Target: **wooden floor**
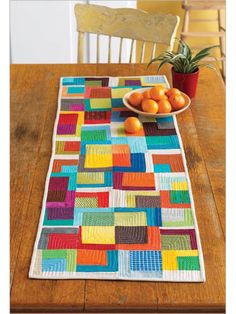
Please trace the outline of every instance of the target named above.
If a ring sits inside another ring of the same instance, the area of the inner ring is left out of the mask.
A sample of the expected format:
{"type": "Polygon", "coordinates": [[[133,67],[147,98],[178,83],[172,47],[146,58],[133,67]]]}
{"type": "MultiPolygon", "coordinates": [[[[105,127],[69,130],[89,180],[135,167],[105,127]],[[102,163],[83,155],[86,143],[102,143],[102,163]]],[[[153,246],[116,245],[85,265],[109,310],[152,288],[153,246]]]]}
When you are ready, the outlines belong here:
{"type": "MultiPolygon", "coordinates": [[[[51,153],[53,127],[56,113],[59,82],[60,76],[93,76],[97,75],[114,76],[157,74],[155,64],[148,71],[145,65],[120,65],[116,64],[102,65],[11,65],[11,72],[11,311],[24,313],[35,312],[62,313],[95,312],[212,312],[225,312],[225,89],[221,75],[208,69],[201,69],[197,94],[189,109],[177,118],[185,150],[195,203],[206,269],[206,283],[179,283],[79,280],[43,280],[29,279],[28,274],[40,213],[45,181],[51,153]]],[[[170,72],[168,68],[160,74],[166,74],[170,81],[170,72]]]]}

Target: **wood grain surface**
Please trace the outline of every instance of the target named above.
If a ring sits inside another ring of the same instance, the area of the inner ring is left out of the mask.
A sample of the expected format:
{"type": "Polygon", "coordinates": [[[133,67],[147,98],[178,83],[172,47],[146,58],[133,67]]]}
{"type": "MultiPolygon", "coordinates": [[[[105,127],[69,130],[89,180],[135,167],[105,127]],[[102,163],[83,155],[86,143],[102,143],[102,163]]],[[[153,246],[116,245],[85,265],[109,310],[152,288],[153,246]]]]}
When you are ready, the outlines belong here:
{"type": "MultiPolygon", "coordinates": [[[[40,280],[27,278],[40,215],[44,186],[51,153],[53,127],[56,114],[59,80],[60,76],[93,76],[98,75],[117,76],[157,74],[155,65],[148,70],[145,65],[129,64],[71,65],[11,65],[11,72],[11,311],[27,313],[34,312],[63,313],[96,312],[225,312],[225,89],[223,81],[219,74],[208,69],[201,70],[197,95],[190,108],[177,117],[186,156],[193,193],[205,261],[206,275],[206,283],[183,283],[82,280],[40,280]]],[[[170,72],[168,67],[160,73],[166,74],[170,82],[170,72]]]]}
{"type": "MultiPolygon", "coordinates": [[[[90,33],[97,34],[97,56],[96,63],[99,63],[100,54],[99,49],[99,35],[105,35],[109,36],[108,49],[108,62],[111,63],[111,37],[116,37],[120,38],[119,55],[119,63],[121,63],[122,47],[123,38],[127,38],[139,41],[142,43],[142,48],[140,51],[140,55],[136,57],[142,64],[145,47],[145,43],[149,42],[154,44],[153,48],[158,44],[163,44],[171,50],[173,49],[174,39],[180,20],[178,16],[169,14],[159,13],[149,13],[142,10],[129,8],[110,8],[105,6],[90,4],[75,4],[75,14],[77,25],[77,30],[79,34],[78,39],[78,63],[83,63],[84,55],[84,33],[90,33]]],[[[131,46],[129,59],[131,60],[133,51],[133,43],[131,46]]],[[[151,58],[154,57],[153,52],[151,58]]]]}

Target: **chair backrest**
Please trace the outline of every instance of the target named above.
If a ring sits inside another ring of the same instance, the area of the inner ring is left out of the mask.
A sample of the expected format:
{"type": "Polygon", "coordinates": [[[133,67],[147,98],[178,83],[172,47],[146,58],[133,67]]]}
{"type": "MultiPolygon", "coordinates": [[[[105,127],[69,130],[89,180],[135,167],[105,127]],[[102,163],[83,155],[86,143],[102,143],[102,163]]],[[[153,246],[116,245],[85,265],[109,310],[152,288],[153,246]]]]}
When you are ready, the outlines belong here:
{"type": "Polygon", "coordinates": [[[97,47],[96,62],[99,63],[99,35],[108,35],[108,63],[111,63],[111,37],[120,37],[119,54],[119,63],[121,63],[123,38],[131,39],[129,62],[132,62],[132,56],[134,48],[134,41],[142,41],[142,47],[138,59],[141,64],[144,60],[145,43],[152,42],[151,57],[155,56],[156,46],[158,43],[166,45],[169,50],[173,50],[173,41],[179,22],[179,17],[171,14],[155,13],[148,13],[139,9],[123,8],[119,8],[115,9],[99,5],[79,4],[75,4],[75,13],[77,22],[78,40],[78,63],[82,63],[84,59],[84,33],[90,33],[97,34],[97,47]]]}

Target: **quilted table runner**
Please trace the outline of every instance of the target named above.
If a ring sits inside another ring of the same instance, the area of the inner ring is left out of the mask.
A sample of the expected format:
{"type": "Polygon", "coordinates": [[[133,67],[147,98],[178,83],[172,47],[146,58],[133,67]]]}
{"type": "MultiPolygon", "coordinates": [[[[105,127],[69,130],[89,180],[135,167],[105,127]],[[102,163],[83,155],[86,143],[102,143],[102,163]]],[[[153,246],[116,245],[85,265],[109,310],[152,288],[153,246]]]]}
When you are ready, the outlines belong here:
{"type": "Polygon", "coordinates": [[[30,278],[53,279],[84,279],[88,278],[122,280],[183,281],[205,281],[205,276],[203,259],[190,183],[183,149],[176,119],[171,117],[158,119],[138,117],[142,123],[142,129],[136,134],[127,134],[124,130],[124,122],[127,117],[138,116],[124,107],[122,100],[124,94],[134,89],[160,84],[169,87],[165,76],[143,76],[141,77],[64,77],[60,80],[57,115],[54,129],[52,155],[46,182],[41,216],[29,274],[30,278]]]}

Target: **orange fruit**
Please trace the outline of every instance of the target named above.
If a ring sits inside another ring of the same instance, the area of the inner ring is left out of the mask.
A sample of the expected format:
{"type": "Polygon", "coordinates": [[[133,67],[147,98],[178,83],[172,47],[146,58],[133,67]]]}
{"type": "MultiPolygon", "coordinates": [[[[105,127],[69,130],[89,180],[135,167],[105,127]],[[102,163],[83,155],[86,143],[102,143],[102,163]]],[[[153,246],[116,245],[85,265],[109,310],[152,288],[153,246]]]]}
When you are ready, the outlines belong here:
{"type": "Polygon", "coordinates": [[[140,130],[141,126],[141,122],[135,117],[130,117],[126,119],[124,123],[124,127],[126,132],[131,133],[136,133],[140,130]]]}
{"type": "Polygon", "coordinates": [[[136,106],[135,107],[140,105],[143,99],[143,94],[141,93],[136,92],[132,93],[129,97],[129,102],[132,106],[136,106]]]}
{"type": "Polygon", "coordinates": [[[152,99],[158,101],[165,97],[165,88],[161,86],[156,86],[152,88],[151,87],[150,94],[152,99]]]}
{"type": "Polygon", "coordinates": [[[168,100],[168,96],[164,95],[161,99],[162,100],[168,100]]]}
{"type": "Polygon", "coordinates": [[[172,111],[172,107],[170,102],[169,101],[165,99],[161,99],[158,103],[158,112],[161,113],[170,113],[172,111]]]}
{"type": "Polygon", "coordinates": [[[185,105],[185,99],[181,94],[177,94],[175,95],[171,95],[169,98],[169,102],[171,103],[172,107],[174,110],[178,110],[184,107],[185,105]]]}
{"type": "Polygon", "coordinates": [[[150,90],[149,88],[148,90],[144,91],[143,94],[143,98],[146,99],[151,99],[150,90]]]}
{"type": "Polygon", "coordinates": [[[166,91],[166,95],[169,97],[172,95],[181,94],[181,92],[176,88],[171,88],[166,91]]]}
{"type": "Polygon", "coordinates": [[[153,113],[154,113],[154,114],[158,112],[158,104],[155,100],[151,99],[144,99],[142,102],[142,108],[144,112],[153,113]]]}

